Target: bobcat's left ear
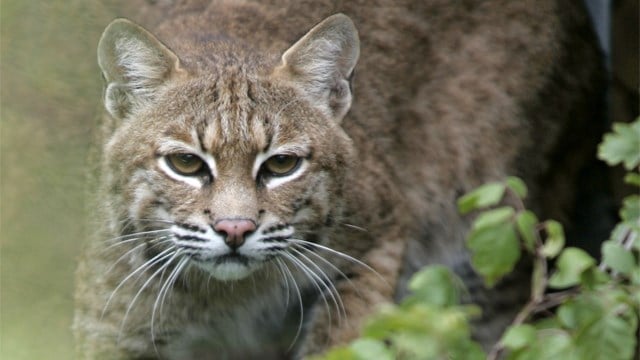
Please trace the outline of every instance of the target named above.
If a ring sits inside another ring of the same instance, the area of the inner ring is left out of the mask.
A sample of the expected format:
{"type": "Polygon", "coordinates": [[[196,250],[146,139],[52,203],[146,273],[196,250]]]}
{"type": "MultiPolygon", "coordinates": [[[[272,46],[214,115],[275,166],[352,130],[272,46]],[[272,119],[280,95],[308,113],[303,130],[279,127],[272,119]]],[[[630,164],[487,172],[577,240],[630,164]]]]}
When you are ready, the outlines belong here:
{"type": "Polygon", "coordinates": [[[351,19],[343,14],[336,14],[327,18],[313,28],[282,55],[282,63],[276,70],[276,75],[281,77],[290,82],[308,96],[311,102],[335,121],[340,122],[350,108],[352,98],[350,80],[359,56],[359,40],[357,31],[351,19]]]}

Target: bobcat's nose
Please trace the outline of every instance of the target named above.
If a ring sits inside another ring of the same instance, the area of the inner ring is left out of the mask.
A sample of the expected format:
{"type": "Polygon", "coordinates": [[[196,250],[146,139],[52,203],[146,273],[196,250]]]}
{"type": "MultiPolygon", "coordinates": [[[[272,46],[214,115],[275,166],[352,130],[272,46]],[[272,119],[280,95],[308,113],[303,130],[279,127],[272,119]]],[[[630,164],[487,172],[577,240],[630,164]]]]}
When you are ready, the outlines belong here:
{"type": "Polygon", "coordinates": [[[256,225],[254,221],[247,219],[224,219],[215,223],[213,227],[216,232],[222,234],[225,242],[233,251],[243,245],[245,237],[256,230],[256,225]]]}

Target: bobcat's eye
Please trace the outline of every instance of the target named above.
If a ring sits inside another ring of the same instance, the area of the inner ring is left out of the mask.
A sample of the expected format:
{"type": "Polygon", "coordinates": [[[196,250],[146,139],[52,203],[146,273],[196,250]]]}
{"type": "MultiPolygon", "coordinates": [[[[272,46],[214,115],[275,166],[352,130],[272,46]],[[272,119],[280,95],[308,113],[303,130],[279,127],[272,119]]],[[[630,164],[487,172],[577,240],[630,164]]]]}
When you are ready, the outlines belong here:
{"type": "Polygon", "coordinates": [[[290,155],[275,155],[266,160],[263,165],[264,170],[271,176],[285,176],[291,174],[295,170],[296,170],[300,163],[300,158],[296,156],[290,155]]]}
{"type": "Polygon", "coordinates": [[[166,157],[168,165],[178,174],[188,176],[198,174],[204,167],[204,162],[201,158],[196,155],[188,153],[178,153],[174,154],[171,154],[166,157]]]}

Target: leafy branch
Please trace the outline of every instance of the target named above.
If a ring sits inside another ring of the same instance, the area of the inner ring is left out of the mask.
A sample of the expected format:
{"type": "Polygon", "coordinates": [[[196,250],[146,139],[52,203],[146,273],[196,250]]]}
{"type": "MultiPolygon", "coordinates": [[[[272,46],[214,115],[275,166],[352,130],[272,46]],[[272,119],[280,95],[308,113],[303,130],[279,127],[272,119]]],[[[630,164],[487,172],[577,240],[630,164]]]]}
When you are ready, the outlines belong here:
{"type": "MultiPolygon", "coordinates": [[[[523,181],[512,176],[503,181],[485,184],[459,199],[458,206],[462,214],[477,213],[467,239],[472,265],[489,288],[512,271],[523,255],[532,258],[531,291],[529,299],[500,339],[486,355],[471,338],[470,320],[480,315],[476,306],[460,305],[460,295],[465,291],[461,281],[443,266],[430,266],[414,275],[409,286],[413,294],[398,305],[386,305],[365,325],[362,337],[349,345],[334,349],[321,358],[326,360],[409,359],[492,359],[505,358],[511,360],[540,359],[632,359],[637,354],[640,308],[640,196],[636,194],[624,199],[618,224],[607,241],[602,244],[602,259],[599,263],[582,249],[566,246],[563,226],[555,220],[540,221],[525,205],[527,188],[523,181]],[[536,321],[536,315],[546,315],[536,321]]],[[[613,133],[606,134],[597,155],[611,166],[622,164],[629,172],[625,178],[627,183],[640,188],[640,118],[631,124],[614,124],[613,133]]]]}

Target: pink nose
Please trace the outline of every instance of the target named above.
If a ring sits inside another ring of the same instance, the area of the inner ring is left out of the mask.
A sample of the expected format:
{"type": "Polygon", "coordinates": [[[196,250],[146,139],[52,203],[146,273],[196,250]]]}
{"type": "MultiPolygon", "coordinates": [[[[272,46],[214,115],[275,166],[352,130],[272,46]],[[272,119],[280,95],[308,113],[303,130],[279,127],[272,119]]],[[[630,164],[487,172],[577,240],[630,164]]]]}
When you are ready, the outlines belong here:
{"type": "Polygon", "coordinates": [[[256,225],[252,220],[244,219],[224,219],[215,223],[214,228],[215,231],[223,235],[225,243],[232,249],[236,249],[243,245],[245,240],[245,236],[256,230],[256,225]]]}

